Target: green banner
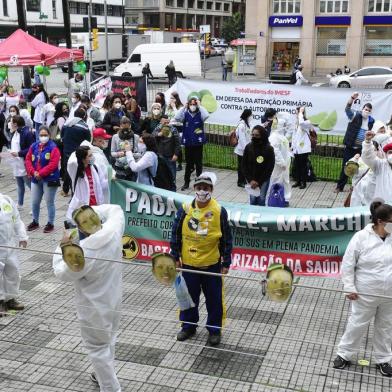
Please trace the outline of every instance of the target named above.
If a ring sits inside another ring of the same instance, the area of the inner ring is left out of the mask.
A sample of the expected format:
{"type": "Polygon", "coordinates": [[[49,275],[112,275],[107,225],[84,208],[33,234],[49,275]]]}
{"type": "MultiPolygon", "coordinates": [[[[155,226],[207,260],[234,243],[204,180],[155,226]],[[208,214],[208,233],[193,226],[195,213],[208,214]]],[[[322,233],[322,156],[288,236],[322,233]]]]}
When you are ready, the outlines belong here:
{"type": "MultiPolygon", "coordinates": [[[[336,276],[340,274],[340,266],[342,257],[349,241],[355,232],[360,230],[370,222],[370,213],[366,207],[325,209],[280,208],[260,207],[243,204],[222,202],[221,205],[227,209],[233,234],[232,269],[248,270],[265,272],[269,264],[278,262],[288,265],[295,274],[313,276],[336,276]]],[[[133,260],[150,260],[152,253],[170,250],[171,229],[177,209],[184,203],[191,203],[192,197],[148,186],[120,180],[113,180],[111,184],[111,202],[121,206],[125,214],[124,257],[133,260]]]]}

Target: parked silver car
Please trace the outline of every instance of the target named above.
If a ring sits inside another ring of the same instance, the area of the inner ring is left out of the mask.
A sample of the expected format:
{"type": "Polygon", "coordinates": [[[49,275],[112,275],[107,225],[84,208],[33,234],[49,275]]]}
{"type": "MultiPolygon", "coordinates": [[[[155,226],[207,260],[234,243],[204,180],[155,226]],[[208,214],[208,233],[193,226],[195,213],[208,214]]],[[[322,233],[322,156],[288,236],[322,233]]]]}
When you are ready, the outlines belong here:
{"type": "Polygon", "coordinates": [[[343,75],[337,75],[330,78],[329,84],[334,87],[341,88],[383,88],[392,89],[392,69],[387,67],[375,66],[371,67],[365,67],[358,70],[349,74],[343,75]]]}

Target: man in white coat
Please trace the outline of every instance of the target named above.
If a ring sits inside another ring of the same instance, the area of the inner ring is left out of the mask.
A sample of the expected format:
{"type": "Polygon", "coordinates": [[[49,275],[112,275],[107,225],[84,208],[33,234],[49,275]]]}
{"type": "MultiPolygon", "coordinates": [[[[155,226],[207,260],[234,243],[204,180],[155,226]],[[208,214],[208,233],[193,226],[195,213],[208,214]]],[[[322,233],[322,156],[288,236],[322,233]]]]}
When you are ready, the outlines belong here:
{"type": "MultiPolygon", "coordinates": [[[[19,292],[20,280],[18,253],[15,249],[0,248],[0,317],[5,316],[6,310],[23,310],[24,306],[16,300],[19,292]]],[[[20,217],[17,207],[11,198],[0,193],[0,245],[17,247],[18,245],[25,248],[27,244],[28,237],[26,233],[25,226],[20,217]]]]}
{"type": "Polygon", "coordinates": [[[288,207],[292,192],[289,175],[290,173],[291,156],[289,142],[285,135],[287,130],[290,126],[289,115],[287,114],[280,113],[277,119],[273,122],[269,139],[270,143],[274,149],[275,157],[275,165],[271,176],[269,188],[267,195],[269,195],[272,185],[277,183],[284,186],[284,194],[286,205],[288,207]]]}
{"type": "MultiPolygon", "coordinates": [[[[85,258],[84,268],[79,271],[72,270],[61,255],[56,254],[53,258],[53,267],[55,276],[64,282],[74,282],[77,314],[81,327],[82,340],[94,369],[91,379],[99,384],[101,392],[121,392],[121,388],[114,369],[114,357],[116,336],[120,321],[120,314],[122,298],[122,263],[117,263],[122,260],[122,237],[124,229],[124,214],[119,205],[102,205],[94,207],[84,206],[74,212],[73,218],[85,238],[80,241],[79,245],[83,250],[85,258]],[[99,260],[99,258],[116,260],[117,262],[99,260]]],[[[65,235],[62,241],[63,246],[71,240],[65,235]]],[[[60,254],[60,246],[55,252],[60,254]]]]}

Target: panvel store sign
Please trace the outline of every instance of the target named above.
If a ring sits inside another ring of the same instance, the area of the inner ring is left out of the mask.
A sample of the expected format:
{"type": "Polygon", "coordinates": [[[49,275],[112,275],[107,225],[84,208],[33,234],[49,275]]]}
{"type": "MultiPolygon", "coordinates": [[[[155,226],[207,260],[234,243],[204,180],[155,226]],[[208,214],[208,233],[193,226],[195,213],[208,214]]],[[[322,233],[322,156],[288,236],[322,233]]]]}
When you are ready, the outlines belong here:
{"type": "Polygon", "coordinates": [[[290,16],[284,15],[286,16],[270,16],[269,19],[269,26],[272,27],[295,27],[302,26],[303,24],[303,17],[300,15],[296,15],[290,16]]]}

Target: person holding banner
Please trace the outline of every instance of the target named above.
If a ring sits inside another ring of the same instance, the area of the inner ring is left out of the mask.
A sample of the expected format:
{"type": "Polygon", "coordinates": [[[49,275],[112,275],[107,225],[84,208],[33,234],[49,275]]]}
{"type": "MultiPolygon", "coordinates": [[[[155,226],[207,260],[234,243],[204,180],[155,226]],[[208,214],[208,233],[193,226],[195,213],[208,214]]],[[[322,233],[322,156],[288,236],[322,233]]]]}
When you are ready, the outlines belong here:
{"type": "Polygon", "coordinates": [[[183,191],[189,188],[190,178],[191,174],[196,166],[196,176],[200,176],[203,169],[202,162],[203,164],[203,146],[206,142],[206,137],[204,131],[204,122],[209,116],[208,111],[200,105],[199,99],[195,97],[190,97],[189,101],[184,107],[180,109],[175,117],[175,121],[183,123],[183,128],[182,143],[185,147],[185,153],[186,167],[184,179],[184,184],[181,189],[183,191]]]}
{"type": "MultiPolygon", "coordinates": [[[[72,258],[74,262],[85,259],[79,268],[75,268],[72,264],[72,260],[68,260],[65,253],[61,254],[60,247],[56,248],[56,253],[53,257],[53,268],[55,276],[63,282],[72,282],[74,286],[77,315],[80,325],[82,341],[95,372],[91,374],[91,380],[99,385],[101,392],[122,392],[114,367],[115,349],[118,328],[120,324],[122,293],[122,237],[124,229],[124,214],[120,206],[107,204],[95,207],[83,206],[73,212],[73,217],[81,235],[79,246],[84,253],[72,258]],[[105,261],[98,258],[110,259],[114,261],[105,261]]],[[[72,237],[66,232],[61,242],[62,247],[72,244],[72,237]]]]}
{"type": "Polygon", "coordinates": [[[275,160],[274,149],[270,144],[268,138],[268,132],[264,127],[257,125],[252,130],[251,141],[245,148],[243,156],[243,161],[242,165],[245,178],[247,182],[246,189],[249,194],[250,200],[250,205],[265,206],[267,192],[270,182],[270,178],[274,168],[275,160]]]}
{"type": "Polygon", "coordinates": [[[392,255],[391,251],[392,243],[392,206],[387,204],[380,200],[374,200],[370,206],[372,222],[363,229],[355,234],[348,245],[343,257],[342,268],[342,280],[347,298],[351,301],[351,313],[344,333],[338,346],[337,356],[332,364],[334,368],[343,369],[350,365],[352,359],[358,351],[363,337],[372,319],[374,318],[374,327],[373,350],[377,368],[383,376],[392,377],[392,367],[390,363],[392,356],[392,300],[380,296],[392,296],[392,255]]]}
{"type": "Polygon", "coordinates": [[[182,274],[193,302],[196,306],[180,312],[180,319],[183,323],[181,331],[177,335],[177,341],[185,341],[195,334],[199,317],[198,309],[201,290],[205,297],[208,315],[206,327],[209,333],[208,343],[212,346],[220,345],[221,337],[221,329],[226,313],[224,298],[223,276],[208,276],[196,273],[197,271],[227,274],[231,265],[232,235],[228,220],[228,215],[226,209],[218,204],[216,200],[212,198],[213,189],[216,183],[216,177],[214,173],[205,172],[194,180],[195,199],[189,204],[184,203],[179,209],[173,224],[170,246],[172,255],[175,259],[178,267],[185,269],[182,274]]]}
{"type": "Polygon", "coordinates": [[[346,164],[351,158],[357,154],[361,154],[362,147],[362,143],[364,140],[366,131],[372,130],[375,121],[373,117],[371,117],[372,107],[371,103],[367,103],[363,106],[362,111],[355,111],[351,108],[354,101],[359,98],[359,93],[355,92],[348,101],[346,105],[345,111],[349,121],[343,142],[345,146],[343,156],[341,174],[336,186],[335,193],[343,192],[344,186],[346,185],[348,178],[345,173],[344,170],[346,164]]]}

